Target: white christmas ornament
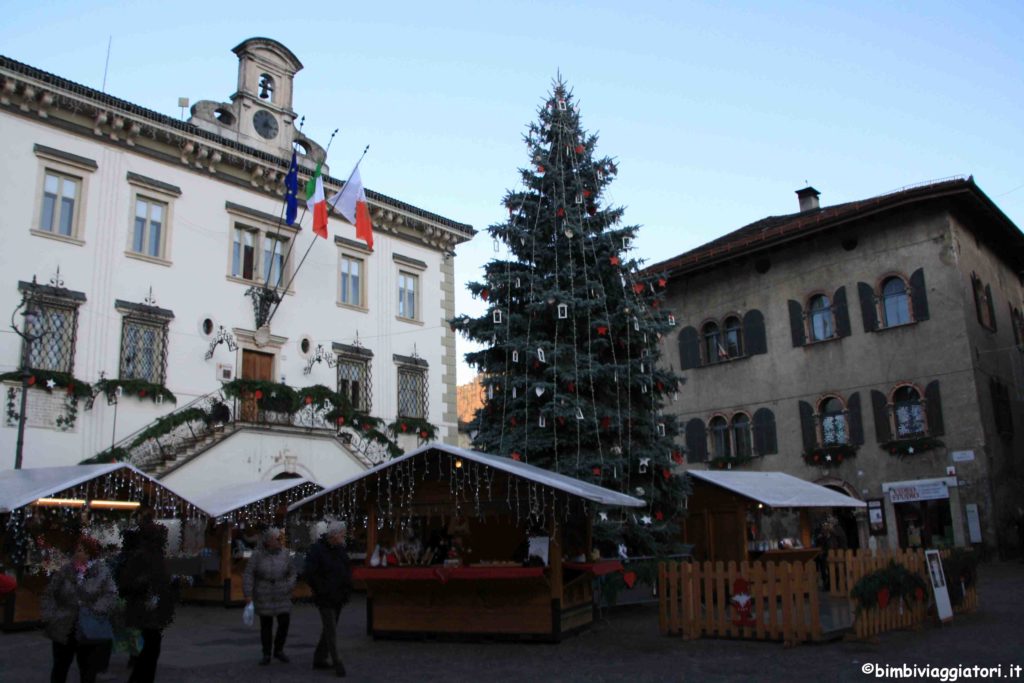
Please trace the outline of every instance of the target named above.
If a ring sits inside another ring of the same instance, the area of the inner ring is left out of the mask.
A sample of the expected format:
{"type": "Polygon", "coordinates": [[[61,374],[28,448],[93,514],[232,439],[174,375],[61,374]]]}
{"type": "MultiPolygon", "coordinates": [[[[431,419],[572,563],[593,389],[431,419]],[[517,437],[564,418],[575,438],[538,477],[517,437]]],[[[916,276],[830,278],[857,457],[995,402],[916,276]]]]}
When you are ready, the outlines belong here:
{"type": "Polygon", "coordinates": [[[535,392],[538,397],[542,396],[545,392],[545,388],[541,386],[537,386],[535,389],[535,392]]]}
{"type": "Polygon", "coordinates": [[[642,487],[636,487],[635,491],[637,496],[643,496],[646,490],[642,487]]]}

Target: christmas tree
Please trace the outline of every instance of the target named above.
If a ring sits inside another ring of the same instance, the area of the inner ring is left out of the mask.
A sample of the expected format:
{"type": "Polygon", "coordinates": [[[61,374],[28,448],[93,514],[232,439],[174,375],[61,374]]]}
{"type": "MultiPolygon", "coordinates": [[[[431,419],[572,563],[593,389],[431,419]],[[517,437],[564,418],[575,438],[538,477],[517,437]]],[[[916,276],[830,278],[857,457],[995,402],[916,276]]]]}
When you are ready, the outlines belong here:
{"type": "Polygon", "coordinates": [[[605,547],[625,544],[630,556],[668,554],[680,543],[679,520],[685,507],[686,483],[673,467],[684,459],[674,440],[678,430],[673,416],[662,413],[665,401],[679,389],[678,377],[658,365],[660,339],[676,322],[663,307],[665,277],[641,273],[629,252],[638,226],[622,226],[623,209],[603,205],[603,196],[618,171],[613,158],[596,156],[597,137],[582,129],[572,94],[559,78],[525,135],[531,166],[521,170],[521,187],[505,194],[509,220],[489,227],[497,252],[505,251],[485,266],[483,280],[467,285],[472,293],[487,303],[488,310],[482,317],[457,316],[451,326],[484,347],[465,356],[481,374],[486,398],[474,421],[474,449],[502,455],[642,498],[646,507],[602,512],[594,529],[594,541],[605,547]]]}

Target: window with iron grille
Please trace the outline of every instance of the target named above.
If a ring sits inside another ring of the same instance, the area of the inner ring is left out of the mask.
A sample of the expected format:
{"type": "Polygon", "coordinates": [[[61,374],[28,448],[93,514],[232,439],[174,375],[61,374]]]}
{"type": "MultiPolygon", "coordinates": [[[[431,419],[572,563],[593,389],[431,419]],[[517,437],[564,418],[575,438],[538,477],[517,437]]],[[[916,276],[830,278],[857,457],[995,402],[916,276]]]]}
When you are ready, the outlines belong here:
{"type": "Polygon", "coordinates": [[[66,303],[55,299],[48,298],[35,304],[39,314],[33,323],[29,325],[28,334],[34,338],[29,347],[28,356],[28,366],[33,369],[67,373],[73,372],[77,326],[77,305],[70,301],[66,303]]]}
{"type": "Polygon", "coordinates": [[[370,362],[364,359],[342,356],[338,356],[337,367],[337,378],[338,392],[348,399],[353,410],[368,413],[371,409],[372,403],[370,373],[370,362]]]}
{"type": "Polygon", "coordinates": [[[138,379],[161,385],[165,383],[167,356],[167,334],[168,326],[166,321],[153,321],[127,316],[123,323],[119,378],[124,379],[138,379]]]}
{"type": "Polygon", "coordinates": [[[400,366],[398,370],[398,417],[425,418],[427,410],[427,392],[426,371],[420,368],[400,366]]]}

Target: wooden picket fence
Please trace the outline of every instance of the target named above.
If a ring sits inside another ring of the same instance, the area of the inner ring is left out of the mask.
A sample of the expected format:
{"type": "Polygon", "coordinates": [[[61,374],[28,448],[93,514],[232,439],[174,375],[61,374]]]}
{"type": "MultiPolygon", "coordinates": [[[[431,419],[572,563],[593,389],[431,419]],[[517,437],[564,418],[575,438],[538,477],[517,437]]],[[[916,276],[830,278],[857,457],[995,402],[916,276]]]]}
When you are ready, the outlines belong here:
{"type": "MultiPolygon", "coordinates": [[[[859,580],[868,574],[887,567],[892,560],[921,577],[930,588],[930,583],[923,549],[909,550],[879,551],[872,553],[868,550],[830,550],[826,559],[829,571],[829,595],[833,597],[848,597],[851,601],[851,609],[857,610],[853,628],[857,637],[863,639],[871,638],[887,631],[919,627],[927,618],[927,604],[894,599],[884,608],[875,607],[859,610],[849,594],[859,580]]],[[[954,609],[958,613],[969,612],[977,609],[978,599],[976,585],[966,588],[961,604],[954,609]]],[[[943,550],[940,555],[945,558],[950,551],[943,550]]]]}
{"type": "Polygon", "coordinates": [[[681,634],[685,641],[705,636],[766,640],[780,640],[789,645],[822,638],[819,610],[819,592],[814,565],[797,563],[719,562],[659,562],[659,624],[662,635],[681,634]],[[750,609],[745,611],[734,599],[739,578],[746,582],[750,609]]]}

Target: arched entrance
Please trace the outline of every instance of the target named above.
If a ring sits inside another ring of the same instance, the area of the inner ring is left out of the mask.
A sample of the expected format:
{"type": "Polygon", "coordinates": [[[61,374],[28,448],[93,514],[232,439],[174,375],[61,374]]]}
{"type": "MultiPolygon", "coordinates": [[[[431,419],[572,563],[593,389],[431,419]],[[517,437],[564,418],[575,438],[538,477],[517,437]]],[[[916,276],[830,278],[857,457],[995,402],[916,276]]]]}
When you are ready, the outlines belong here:
{"type": "MultiPolygon", "coordinates": [[[[821,512],[816,520],[812,520],[812,526],[816,531],[824,522],[827,526],[829,520],[825,520],[827,515],[835,519],[835,528],[831,545],[843,549],[851,549],[856,550],[860,548],[860,534],[857,515],[854,508],[832,508],[821,512]]],[[[834,477],[824,477],[814,483],[861,501],[861,496],[853,486],[841,479],[834,477]]]]}

